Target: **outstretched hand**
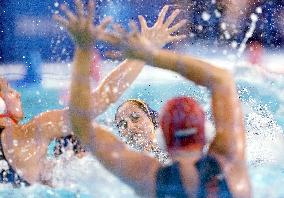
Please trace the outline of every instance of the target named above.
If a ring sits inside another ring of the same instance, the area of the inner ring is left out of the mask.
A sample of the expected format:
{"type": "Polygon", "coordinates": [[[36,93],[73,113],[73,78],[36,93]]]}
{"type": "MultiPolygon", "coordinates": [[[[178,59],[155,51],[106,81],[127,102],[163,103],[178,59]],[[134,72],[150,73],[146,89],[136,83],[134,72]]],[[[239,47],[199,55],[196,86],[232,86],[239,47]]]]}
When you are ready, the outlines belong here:
{"type": "Polygon", "coordinates": [[[113,24],[114,34],[109,33],[107,39],[104,40],[111,43],[116,46],[118,46],[121,51],[108,51],[107,56],[114,59],[121,58],[122,55],[128,58],[141,58],[141,55],[149,54],[155,49],[164,47],[168,43],[181,40],[187,37],[184,35],[172,35],[173,33],[178,31],[180,28],[186,24],[186,20],[182,20],[177,23],[173,26],[172,24],[175,19],[180,12],[177,8],[165,21],[165,16],[170,6],[166,5],[162,9],[156,22],[153,27],[148,27],[145,19],[143,16],[139,16],[139,19],[141,28],[141,32],[138,31],[138,27],[132,20],[129,25],[131,30],[129,33],[118,24],[113,24]]]}
{"type": "Polygon", "coordinates": [[[146,21],[144,17],[140,15],[138,16],[141,28],[141,36],[145,37],[145,39],[147,39],[156,47],[162,48],[163,47],[167,44],[171,42],[179,41],[187,37],[185,36],[187,35],[172,35],[172,33],[177,32],[181,27],[185,25],[187,21],[185,19],[180,21],[174,25],[172,25],[173,22],[181,11],[178,9],[174,10],[174,11],[165,21],[165,17],[168,11],[169,7],[169,5],[165,5],[160,12],[157,20],[153,27],[148,27],[146,21]]]}
{"type": "Polygon", "coordinates": [[[109,34],[109,39],[105,40],[118,47],[120,51],[109,51],[105,54],[110,58],[115,59],[121,59],[122,57],[136,59],[143,59],[143,60],[154,51],[158,49],[157,47],[152,44],[150,40],[146,39],[145,37],[138,33],[137,25],[133,22],[130,23],[131,30],[132,31],[128,32],[116,23],[113,27],[115,31],[115,34],[109,34]]]}
{"type": "Polygon", "coordinates": [[[54,20],[56,21],[68,30],[78,47],[83,48],[89,48],[92,46],[93,42],[99,39],[103,39],[107,25],[111,22],[111,18],[109,17],[104,18],[100,25],[96,26],[93,23],[93,21],[95,6],[94,0],[89,0],[87,8],[87,15],[85,16],[84,12],[84,8],[83,4],[81,0],[74,0],[74,1],[76,5],[76,14],[71,11],[65,4],[61,5],[61,9],[67,17],[67,19],[62,16],[57,14],[53,16],[54,20]]]}

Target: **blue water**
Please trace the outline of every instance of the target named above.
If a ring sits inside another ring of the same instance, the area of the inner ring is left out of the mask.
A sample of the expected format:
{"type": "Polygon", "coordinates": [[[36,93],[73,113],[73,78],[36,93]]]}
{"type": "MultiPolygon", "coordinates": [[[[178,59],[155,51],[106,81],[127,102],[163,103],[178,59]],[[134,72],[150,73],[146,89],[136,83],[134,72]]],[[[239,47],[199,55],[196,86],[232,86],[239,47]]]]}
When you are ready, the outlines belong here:
{"type": "MultiPolygon", "coordinates": [[[[251,69],[246,68],[244,71],[236,72],[235,77],[237,81],[237,85],[243,107],[247,132],[247,151],[249,170],[252,180],[253,190],[255,197],[284,197],[284,191],[281,187],[283,183],[284,173],[283,157],[281,152],[284,148],[284,140],[283,136],[284,122],[284,103],[283,92],[284,82],[283,77],[265,76],[265,77],[251,69]],[[253,78],[245,78],[244,74],[253,76],[253,78]]],[[[65,181],[57,181],[57,188],[52,188],[41,185],[36,185],[27,188],[17,189],[8,188],[0,185],[0,197],[95,197],[127,197],[135,197],[134,192],[101,167],[101,166],[96,160],[89,156],[83,160],[65,157],[59,163],[55,176],[65,181]]],[[[171,74],[170,79],[177,79],[175,80],[168,80],[158,79],[150,81],[137,80],[126,92],[119,100],[116,104],[112,105],[108,111],[98,118],[98,121],[105,122],[105,120],[112,121],[116,107],[124,100],[130,98],[139,98],[148,102],[154,109],[159,110],[166,100],[174,96],[183,95],[193,96],[203,105],[206,111],[208,120],[211,120],[210,105],[210,94],[205,88],[197,87],[192,83],[188,82],[176,75],[171,74]]],[[[36,115],[47,110],[60,108],[64,107],[59,102],[59,96],[62,90],[44,88],[40,85],[35,85],[22,88],[17,88],[22,95],[24,111],[26,116],[23,122],[27,121],[36,115]]],[[[144,75],[152,71],[148,67],[144,75]]]]}

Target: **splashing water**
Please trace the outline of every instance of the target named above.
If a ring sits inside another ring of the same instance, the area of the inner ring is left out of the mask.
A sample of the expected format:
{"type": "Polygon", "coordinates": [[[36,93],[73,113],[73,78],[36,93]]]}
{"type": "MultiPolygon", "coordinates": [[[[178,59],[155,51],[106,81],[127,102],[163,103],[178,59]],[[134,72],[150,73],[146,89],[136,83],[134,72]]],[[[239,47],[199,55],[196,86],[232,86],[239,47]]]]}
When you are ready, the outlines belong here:
{"type": "Polygon", "coordinates": [[[246,32],[245,37],[241,43],[239,48],[238,50],[237,57],[240,58],[244,51],[246,47],[246,44],[249,38],[251,38],[256,27],[256,23],[258,19],[257,15],[253,13],[252,15],[251,13],[251,24],[248,31],[246,32]]]}
{"type": "Polygon", "coordinates": [[[247,144],[247,152],[249,161],[248,162],[254,166],[260,165],[264,163],[266,164],[271,163],[277,164],[284,162],[284,157],[282,152],[284,148],[284,139],[283,132],[280,126],[277,125],[272,115],[268,115],[268,117],[252,112],[247,115],[245,119],[246,123],[246,127],[247,133],[246,132],[247,144]]]}
{"type": "MultiPolygon", "coordinates": [[[[284,150],[283,124],[282,128],[276,120],[284,117],[284,96],[280,94],[283,90],[284,81],[279,83],[279,87],[273,88],[277,91],[271,93],[278,97],[276,103],[280,104],[275,111],[264,107],[262,111],[256,110],[259,101],[252,100],[254,86],[258,83],[259,89],[264,90],[271,86],[264,77],[256,71],[251,72],[244,71],[236,74],[237,84],[247,88],[248,92],[240,92],[240,97],[246,97],[242,101],[245,114],[245,122],[247,142],[247,156],[255,197],[284,197],[284,191],[279,188],[279,184],[283,184],[284,172],[283,162],[284,155],[280,152],[284,150]],[[247,75],[250,77],[250,82],[244,82],[243,77],[247,75]],[[253,72],[257,75],[249,75],[253,72]]],[[[104,168],[97,159],[89,155],[80,159],[67,152],[55,161],[55,169],[48,176],[53,178],[52,183],[57,188],[51,188],[37,184],[26,188],[14,189],[8,185],[0,185],[0,197],[98,197],[137,197],[133,190],[123,183],[104,168]]],[[[150,106],[154,106],[158,110],[168,98],[178,95],[193,95],[206,106],[205,110],[210,120],[210,103],[209,94],[201,88],[193,88],[192,84],[188,83],[183,79],[174,75],[168,73],[147,68],[142,73],[136,82],[129,89],[117,103],[118,105],[124,100],[128,98],[140,98],[150,102],[150,106]],[[144,82],[151,84],[150,89],[144,82]],[[151,78],[151,74],[155,74],[155,78],[151,78]],[[157,71],[161,74],[156,78],[157,71]]],[[[62,56],[67,56],[67,61],[71,61],[71,56],[66,48],[60,48],[67,37],[65,36],[60,36],[51,40],[51,44],[54,48],[53,52],[52,61],[62,62],[62,56]]],[[[237,50],[236,62],[241,57],[245,49],[247,42],[252,35],[256,27],[256,23],[258,19],[256,14],[251,14],[251,24],[239,48],[237,49],[237,42],[232,42],[231,47],[237,50]]],[[[33,107],[27,104],[37,104],[42,103],[42,99],[38,99],[38,97],[44,98],[44,95],[37,94],[31,94],[23,106],[28,106],[28,111],[32,111],[33,107]],[[37,96],[35,102],[31,102],[35,95],[37,96]]],[[[55,104],[53,98],[48,98],[44,107],[40,111],[53,108],[58,108],[58,100],[55,104]]],[[[204,11],[201,18],[205,21],[209,20],[213,16],[204,11]]],[[[102,117],[106,116],[106,120],[113,116],[114,106],[112,106],[110,112],[106,112],[102,117]]],[[[225,39],[230,39],[230,35],[225,32],[226,28],[224,23],[223,27],[225,39]]],[[[257,97],[263,99],[265,104],[268,102],[259,91],[257,97]]],[[[215,15],[219,17],[221,16],[219,11],[215,10],[215,15]]],[[[258,14],[262,12],[260,7],[255,10],[258,14]]],[[[54,2],[55,10],[58,6],[58,2],[54,2]]],[[[64,75],[59,79],[68,80],[64,75]]],[[[51,75],[46,79],[52,81],[51,75]]],[[[203,27],[199,27],[201,32],[203,27]]],[[[215,4],[215,0],[211,1],[215,4]]],[[[251,71],[254,69],[247,69],[251,71]]]]}
{"type": "Polygon", "coordinates": [[[92,156],[88,155],[81,158],[77,158],[71,153],[66,152],[57,159],[55,164],[55,168],[52,174],[52,182],[57,188],[61,188],[65,189],[69,191],[76,192],[78,195],[81,194],[98,197],[136,197],[135,193],[132,189],[122,182],[103,167],[97,159],[92,156]]]}

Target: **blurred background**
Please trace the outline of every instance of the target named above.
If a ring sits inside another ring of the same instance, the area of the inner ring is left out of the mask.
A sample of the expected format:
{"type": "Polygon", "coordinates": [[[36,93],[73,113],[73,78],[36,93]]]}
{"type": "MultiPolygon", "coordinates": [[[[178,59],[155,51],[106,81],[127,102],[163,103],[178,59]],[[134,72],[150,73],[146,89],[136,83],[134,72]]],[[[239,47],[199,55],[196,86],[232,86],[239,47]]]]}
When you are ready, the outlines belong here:
{"type": "MultiPolygon", "coordinates": [[[[122,23],[125,27],[130,19],[137,21],[137,14],[145,15],[149,24],[152,24],[163,5],[168,4],[172,5],[172,9],[179,7],[183,11],[179,18],[188,18],[188,25],[184,27],[180,33],[185,33],[189,38],[181,44],[186,45],[205,43],[211,46],[226,46],[230,45],[235,49],[241,44],[252,25],[252,18],[257,21],[249,38],[247,44],[259,45],[270,50],[281,50],[284,46],[284,0],[204,0],[202,1],[196,0],[101,0],[97,1],[96,17],[94,21],[99,22],[104,16],[111,15],[116,21],[122,23]]],[[[60,29],[52,19],[52,14],[57,13],[61,3],[66,2],[71,8],[75,8],[72,0],[60,1],[55,0],[49,1],[44,1],[30,0],[26,1],[14,0],[1,0],[1,19],[0,28],[1,32],[0,59],[0,63],[24,63],[30,60],[32,56],[45,62],[53,62],[69,60],[72,55],[73,45],[69,37],[65,34],[65,30],[60,29]]],[[[103,51],[109,46],[102,46],[98,48],[103,51]]]]}

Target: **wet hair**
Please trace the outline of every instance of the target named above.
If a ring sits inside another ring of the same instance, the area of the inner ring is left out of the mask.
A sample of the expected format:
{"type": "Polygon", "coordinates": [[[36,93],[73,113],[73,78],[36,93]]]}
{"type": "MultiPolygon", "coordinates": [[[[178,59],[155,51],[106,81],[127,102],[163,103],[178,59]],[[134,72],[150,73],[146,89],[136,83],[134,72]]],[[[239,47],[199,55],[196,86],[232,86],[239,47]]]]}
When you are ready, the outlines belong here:
{"type": "Polygon", "coordinates": [[[195,145],[199,145],[203,147],[205,144],[205,132],[204,128],[205,120],[205,116],[204,112],[197,102],[193,99],[188,97],[176,97],[169,100],[164,106],[162,110],[161,118],[160,122],[161,126],[165,139],[168,150],[187,150],[191,148],[195,145]]]}
{"type": "Polygon", "coordinates": [[[120,105],[117,109],[115,116],[115,120],[117,119],[117,115],[119,108],[120,108],[125,104],[129,102],[131,102],[133,103],[146,113],[146,114],[153,124],[154,125],[154,129],[157,129],[159,125],[159,119],[158,112],[152,109],[147,103],[142,100],[136,99],[128,99],[120,105]]]}

